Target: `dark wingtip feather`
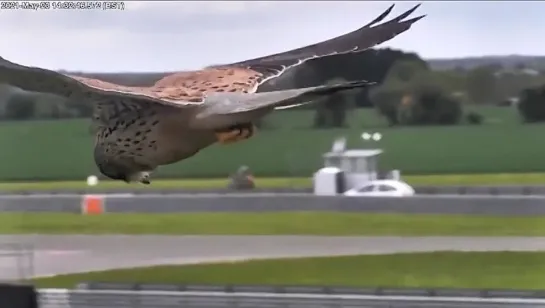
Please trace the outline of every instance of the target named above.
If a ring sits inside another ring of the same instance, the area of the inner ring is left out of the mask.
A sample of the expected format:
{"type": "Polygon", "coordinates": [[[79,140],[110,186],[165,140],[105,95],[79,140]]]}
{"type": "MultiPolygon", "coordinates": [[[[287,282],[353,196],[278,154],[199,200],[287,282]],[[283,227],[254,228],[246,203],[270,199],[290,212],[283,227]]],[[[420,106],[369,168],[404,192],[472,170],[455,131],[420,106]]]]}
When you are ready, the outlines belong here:
{"type": "Polygon", "coordinates": [[[382,22],[394,9],[395,4],[390,5],[387,9],[372,21],[366,25],[352,32],[325,41],[288,51],[267,56],[234,63],[231,65],[242,65],[268,76],[279,74],[286,69],[299,65],[307,60],[338,54],[363,51],[389,40],[406,31],[416,22],[427,15],[424,15],[404,20],[421,6],[421,3],[415,5],[410,9],[389,21],[382,22]]]}
{"type": "Polygon", "coordinates": [[[417,4],[417,5],[407,11],[403,13],[397,17],[387,23],[398,22],[404,19],[413,13],[421,4],[417,4]]]}
{"type": "Polygon", "coordinates": [[[405,21],[402,23],[407,23],[412,24],[422,19],[428,15],[420,15],[422,16],[415,17],[411,19],[405,21]]]}
{"type": "Polygon", "coordinates": [[[418,9],[421,5],[421,3],[419,3],[414,6],[414,7],[407,11],[408,15],[409,15],[418,9]]]}
{"type": "Polygon", "coordinates": [[[380,22],[389,15],[395,6],[395,4],[392,4],[391,6],[380,15],[376,18],[364,26],[362,27],[365,28],[370,27],[380,22]]]}

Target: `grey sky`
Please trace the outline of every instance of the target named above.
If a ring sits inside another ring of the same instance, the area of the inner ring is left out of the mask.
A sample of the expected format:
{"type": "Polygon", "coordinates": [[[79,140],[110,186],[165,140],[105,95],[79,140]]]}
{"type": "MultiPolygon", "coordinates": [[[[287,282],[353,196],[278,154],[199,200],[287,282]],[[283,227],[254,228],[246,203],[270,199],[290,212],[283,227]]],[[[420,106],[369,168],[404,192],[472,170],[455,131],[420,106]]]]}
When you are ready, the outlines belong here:
{"type": "MultiPolygon", "coordinates": [[[[319,2],[306,1],[252,2],[223,1],[219,2],[165,2],[125,2],[126,8],[122,11],[30,11],[26,10],[0,11],[0,55],[21,64],[56,69],[103,72],[120,71],[169,71],[198,69],[208,65],[232,62],[265,55],[299,47],[349,32],[370,21],[394,2],[351,1],[319,2]]],[[[414,15],[427,14],[426,18],[418,22],[413,28],[381,46],[413,51],[427,58],[514,54],[545,55],[545,46],[538,37],[545,28],[545,2],[501,2],[497,1],[475,2],[425,2],[414,15]]],[[[398,2],[391,18],[412,6],[417,2],[398,2]]]]}

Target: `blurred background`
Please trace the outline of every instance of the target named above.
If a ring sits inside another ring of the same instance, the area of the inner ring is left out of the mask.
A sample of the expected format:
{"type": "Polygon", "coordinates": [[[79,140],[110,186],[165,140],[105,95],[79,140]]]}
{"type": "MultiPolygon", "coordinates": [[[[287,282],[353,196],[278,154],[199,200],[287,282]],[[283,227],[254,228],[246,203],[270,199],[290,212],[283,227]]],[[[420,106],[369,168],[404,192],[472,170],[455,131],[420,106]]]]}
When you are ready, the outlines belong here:
{"type": "MultiPolygon", "coordinates": [[[[539,56],[538,46],[529,46],[527,32],[538,22],[530,16],[544,4],[537,2],[502,2],[450,3],[428,2],[416,12],[429,15],[405,33],[385,44],[362,53],[337,56],[309,61],[262,90],[294,88],[349,80],[366,79],[380,83],[368,90],[354,91],[304,108],[277,112],[259,123],[261,130],[259,137],[228,147],[215,146],[186,161],[161,169],[155,177],[178,179],[207,178],[223,178],[242,165],[248,165],[258,177],[308,177],[322,165],[322,154],[327,151],[336,136],[347,136],[349,146],[362,146],[360,135],[365,131],[380,132],[385,136],[377,146],[386,150],[380,163],[383,169],[399,168],[405,175],[446,174],[524,173],[545,171],[541,159],[545,154],[539,138],[545,116],[542,87],[545,83],[545,56],[539,56]],[[525,12],[524,24],[516,12],[525,12]]],[[[0,32],[14,38],[2,51],[3,57],[19,63],[38,66],[126,85],[141,86],[151,85],[169,72],[235,60],[274,52],[329,38],[355,29],[382,12],[389,4],[376,2],[292,3],[259,2],[233,5],[226,3],[170,3],[154,4],[143,2],[139,4],[127,3],[127,8],[122,12],[80,11],[6,12],[0,32]],[[200,18],[210,20],[206,28],[197,28],[190,34],[180,26],[200,18]],[[208,44],[190,44],[198,34],[208,37],[208,44]],[[219,31],[222,25],[236,19],[232,32],[219,31]],[[48,30],[50,35],[29,40],[27,36],[48,30]],[[146,16],[146,22],[141,24],[134,21],[137,16],[146,16]],[[299,18],[291,10],[305,7],[299,18]],[[82,46],[71,40],[89,38],[82,46]],[[173,20],[174,15],[189,16],[184,20],[173,20]],[[263,42],[269,45],[267,49],[253,47],[263,42]],[[272,17],[285,13],[282,23],[272,17]],[[31,22],[24,27],[16,27],[31,18],[31,22]],[[204,50],[204,55],[195,56],[196,50],[204,50]],[[276,34],[264,37],[259,31],[276,34]],[[262,17],[259,25],[253,24],[257,17],[262,17]],[[246,38],[237,38],[238,33],[247,34],[246,38]],[[95,15],[105,23],[100,24],[94,19],[95,15]],[[293,31],[283,31],[290,26],[295,26],[293,31]],[[327,24],[320,22],[329,15],[327,24]]],[[[80,181],[97,172],[91,157],[93,142],[89,117],[93,107],[86,102],[70,101],[55,96],[21,91],[4,85],[0,87],[0,141],[5,145],[0,153],[0,181],[80,181]]],[[[398,4],[392,14],[399,14],[415,4],[402,2],[398,4]]]]}
{"type": "MultiPolygon", "coordinates": [[[[30,275],[38,287],[72,288],[82,282],[102,281],[130,283],[136,295],[134,283],[250,285],[291,285],[375,287],[522,289],[539,290],[545,288],[545,206],[545,175],[543,131],[545,123],[545,46],[539,42],[539,30],[545,28],[545,2],[425,2],[413,15],[428,14],[408,31],[388,42],[364,52],[311,60],[263,86],[262,91],[303,87],[362,79],[377,82],[376,86],[341,94],[308,106],[276,112],[260,121],[258,134],[249,140],[227,146],[215,145],[182,162],[160,168],[149,186],[108,181],[99,176],[92,157],[91,104],[0,85],[0,229],[3,243],[17,243],[32,255],[30,275]],[[417,190],[410,198],[327,198],[311,195],[314,173],[327,164],[324,156],[339,139],[348,150],[382,150],[377,168],[380,173],[399,169],[401,180],[417,190]],[[224,194],[224,189],[268,189],[269,194],[224,194]],[[279,257],[304,259],[247,261],[279,257]],[[228,262],[190,266],[188,263],[228,262]],[[436,196],[424,196],[423,186],[436,196]],[[143,266],[155,267],[135,269],[112,269],[143,266]],[[100,191],[114,194],[89,196],[100,191]],[[25,191],[39,196],[16,195],[25,191]],[[456,187],[441,191],[433,187],[456,187]],[[79,275],[75,272],[104,271],[79,275]]],[[[391,3],[366,1],[214,2],[120,2],[121,10],[92,10],[2,11],[0,22],[0,55],[11,61],[130,86],[148,86],[173,71],[185,71],[267,55],[321,41],[357,29],[382,13],[391,3]]],[[[72,290],[66,294],[92,296],[69,301],[91,305],[98,291],[72,290]]],[[[397,3],[390,19],[417,4],[409,1],[397,3]]],[[[0,267],[21,276],[15,261],[0,261],[0,267]]],[[[55,290],[39,289],[52,304],[61,299],[55,290]]],[[[213,296],[201,290],[202,304],[213,296]]],[[[231,307],[229,294],[226,301],[213,307],[231,307]]],[[[391,307],[396,300],[381,298],[391,307]]]]}

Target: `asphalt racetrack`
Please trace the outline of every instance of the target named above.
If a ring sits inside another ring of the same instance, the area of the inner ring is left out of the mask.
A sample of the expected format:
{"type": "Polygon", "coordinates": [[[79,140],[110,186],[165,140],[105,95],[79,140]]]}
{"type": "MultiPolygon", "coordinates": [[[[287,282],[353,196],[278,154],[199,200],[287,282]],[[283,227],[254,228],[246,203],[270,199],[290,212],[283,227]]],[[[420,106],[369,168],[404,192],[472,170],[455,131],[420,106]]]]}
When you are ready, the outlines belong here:
{"type": "Polygon", "coordinates": [[[467,251],[534,251],[545,250],[545,237],[363,237],[357,236],[347,237],[297,236],[126,236],[122,235],[102,236],[74,235],[62,236],[40,235],[22,235],[20,236],[0,236],[0,280],[21,277],[20,267],[25,265],[24,261],[12,255],[8,244],[21,243],[33,247],[34,261],[31,275],[36,277],[128,267],[157,265],[162,264],[183,264],[245,260],[249,259],[364,254],[381,254],[405,252],[415,252],[448,250],[467,251]]]}
{"type": "MultiPolygon", "coordinates": [[[[408,198],[365,197],[367,198],[319,196],[308,194],[282,194],[249,193],[245,194],[146,194],[139,195],[123,194],[113,194],[103,195],[105,211],[113,213],[176,213],[205,212],[258,212],[262,213],[296,211],[311,211],[377,213],[442,214],[483,215],[524,216],[545,215],[545,197],[533,195],[510,196],[478,195],[419,195],[408,198]]],[[[0,195],[0,212],[34,212],[65,213],[80,213],[84,195],[40,195],[33,195],[0,195]]]]}

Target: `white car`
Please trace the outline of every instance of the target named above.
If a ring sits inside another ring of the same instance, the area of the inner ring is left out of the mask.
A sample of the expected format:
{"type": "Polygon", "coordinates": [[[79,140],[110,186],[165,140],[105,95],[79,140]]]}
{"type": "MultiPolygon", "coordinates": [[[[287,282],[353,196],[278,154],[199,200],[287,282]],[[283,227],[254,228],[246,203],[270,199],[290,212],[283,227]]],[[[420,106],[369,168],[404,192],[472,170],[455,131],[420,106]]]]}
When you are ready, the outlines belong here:
{"type": "Polygon", "coordinates": [[[375,181],[370,181],[351,189],[347,191],[342,195],[347,196],[358,196],[365,197],[363,196],[376,197],[407,197],[415,195],[415,191],[411,186],[404,182],[393,180],[379,180],[375,181]]]}

